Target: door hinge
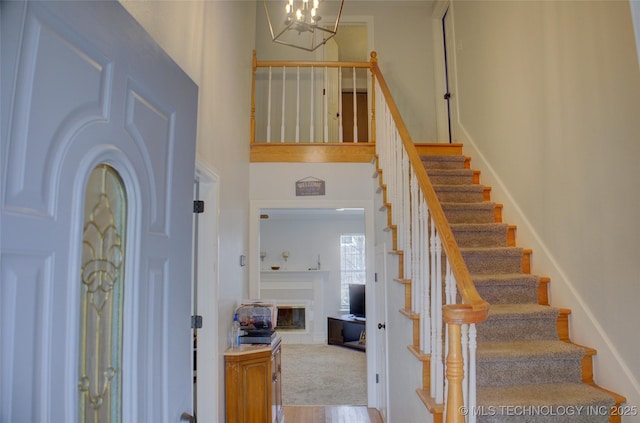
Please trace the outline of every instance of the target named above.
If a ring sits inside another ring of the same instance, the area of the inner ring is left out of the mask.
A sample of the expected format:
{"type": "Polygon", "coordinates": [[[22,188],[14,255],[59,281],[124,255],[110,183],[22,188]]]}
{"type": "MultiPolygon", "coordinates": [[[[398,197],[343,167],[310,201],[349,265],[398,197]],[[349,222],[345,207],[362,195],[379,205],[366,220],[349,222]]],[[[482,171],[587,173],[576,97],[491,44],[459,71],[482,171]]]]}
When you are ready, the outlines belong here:
{"type": "Polygon", "coordinates": [[[377,282],[378,282],[378,275],[376,271],[374,274],[374,281],[377,282]]]}
{"type": "Polygon", "coordinates": [[[203,200],[194,200],[193,205],[193,212],[196,213],[203,213],[205,204],[203,200]]]}
{"type": "Polygon", "coordinates": [[[451,94],[448,92],[446,93],[445,93],[443,97],[444,97],[445,100],[449,100],[451,98],[451,94]]]}
{"type": "Polygon", "coordinates": [[[191,316],[191,328],[194,329],[201,329],[203,324],[203,319],[201,315],[195,315],[191,316]]]}
{"type": "Polygon", "coordinates": [[[379,374],[376,374],[376,383],[379,383],[379,374]]]}

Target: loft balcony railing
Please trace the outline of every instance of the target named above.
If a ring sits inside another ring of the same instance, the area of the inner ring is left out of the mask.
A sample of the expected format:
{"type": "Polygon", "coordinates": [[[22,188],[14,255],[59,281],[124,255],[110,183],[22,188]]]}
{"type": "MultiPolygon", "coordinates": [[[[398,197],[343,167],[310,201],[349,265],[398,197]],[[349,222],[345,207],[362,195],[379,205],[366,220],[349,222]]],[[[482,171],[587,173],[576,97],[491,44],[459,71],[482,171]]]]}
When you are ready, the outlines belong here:
{"type": "Polygon", "coordinates": [[[371,71],[375,56],[368,62],[322,62],[258,61],[254,51],[251,114],[251,161],[313,161],[370,162],[375,152],[375,114],[374,81],[371,71]]]}
{"type": "Polygon", "coordinates": [[[343,159],[352,147],[367,147],[368,160],[375,159],[384,195],[383,203],[388,207],[388,225],[394,233],[394,252],[399,256],[399,280],[409,286],[411,302],[406,313],[418,316],[418,333],[410,347],[417,355],[428,358],[430,379],[418,390],[421,398],[432,413],[443,414],[446,423],[475,422],[474,412],[463,416],[462,410],[473,410],[476,405],[475,371],[476,335],[475,324],[487,319],[488,305],[477,292],[424,166],[377,64],[377,56],[373,51],[370,62],[259,62],[254,58],[254,72],[251,118],[251,139],[252,161],[352,161],[343,159]],[[353,115],[358,116],[358,103],[344,101],[345,90],[354,93],[366,92],[367,119],[344,120],[346,102],[353,108],[353,115]],[[336,159],[330,160],[333,154],[309,148],[329,148],[335,150],[336,159]],[[368,125],[368,137],[360,137],[361,125],[368,125]],[[358,69],[364,69],[366,76],[358,76],[358,69]],[[345,69],[352,83],[345,82],[345,69]],[[354,135],[352,139],[344,136],[349,132],[354,135]]]}

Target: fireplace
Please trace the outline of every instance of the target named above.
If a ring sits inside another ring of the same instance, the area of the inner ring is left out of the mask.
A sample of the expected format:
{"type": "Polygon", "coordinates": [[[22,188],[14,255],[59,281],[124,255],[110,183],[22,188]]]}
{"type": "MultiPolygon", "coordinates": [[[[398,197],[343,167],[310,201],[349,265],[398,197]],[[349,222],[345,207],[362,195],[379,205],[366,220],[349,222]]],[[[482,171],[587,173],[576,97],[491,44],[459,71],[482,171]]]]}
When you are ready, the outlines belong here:
{"type": "Polygon", "coordinates": [[[306,271],[284,270],[275,271],[267,270],[260,273],[259,298],[269,301],[276,305],[277,311],[276,329],[281,337],[283,343],[296,343],[301,344],[326,342],[326,322],[324,310],[324,285],[328,278],[328,271],[306,271]]]}
{"type": "Polygon", "coordinates": [[[276,328],[279,330],[306,330],[306,306],[286,305],[277,305],[277,321],[276,328]]]}

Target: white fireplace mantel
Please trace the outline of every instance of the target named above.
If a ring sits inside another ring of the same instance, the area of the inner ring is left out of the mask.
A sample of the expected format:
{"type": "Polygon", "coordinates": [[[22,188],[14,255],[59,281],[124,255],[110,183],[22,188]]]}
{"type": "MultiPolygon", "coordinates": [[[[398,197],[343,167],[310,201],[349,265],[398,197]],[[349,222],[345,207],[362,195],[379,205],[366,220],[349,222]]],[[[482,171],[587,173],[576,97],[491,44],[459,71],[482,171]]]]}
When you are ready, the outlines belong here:
{"type": "Polygon", "coordinates": [[[294,305],[302,301],[309,305],[306,314],[308,315],[309,331],[305,334],[290,334],[282,333],[283,342],[287,342],[288,338],[292,337],[291,342],[308,343],[320,343],[326,341],[326,329],[324,323],[324,287],[329,275],[329,270],[264,270],[260,272],[259,290],[261,299],[275,300],[276,305],[294,305]]]}

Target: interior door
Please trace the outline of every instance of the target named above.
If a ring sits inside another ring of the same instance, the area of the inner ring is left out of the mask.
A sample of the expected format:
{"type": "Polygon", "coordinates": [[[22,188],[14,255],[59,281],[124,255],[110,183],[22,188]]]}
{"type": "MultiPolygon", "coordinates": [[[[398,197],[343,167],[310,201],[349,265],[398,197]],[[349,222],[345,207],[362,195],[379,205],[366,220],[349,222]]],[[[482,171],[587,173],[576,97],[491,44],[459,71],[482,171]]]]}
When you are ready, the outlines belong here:
{"type": "Polygon", "coordinates": [[[449,9],[447,9],[442,18],[442,23],[444,50],[444,60],[445,82],[446,89],[443,98],[446,103],[449,143],[453,143],[455,139],[456,105],[454,93],[452,93],[452,81],[450,77],[452,68],[454,48],[453,47],[453,36],[451,20],[451,14],[449,9]]]}
{"type": "MultiPolygon", "coordinates": [[[[342,103],[343,105],[342,112],[343,142],[354,142],[354,123],[353,92],[343,91],[342,96],[342,103]]],[[[356,92],[357,113],[356,118],[358,138],[357,139],[358,142],[369,142],[368,127],[368,96],[366,92],[356,92]]]]}
{"type": "Polygon", "coordinates": [[[386,244],[376,245],[376,272],[377,276],[376,287],[376,315],[378,319],[377,325],[378,331],[376,356],[377,388],[377,399],[378,409],[384,421],[391,421],[388,414],[389,409],[388,382],[388,359],[387,354],[388,338],[386,330],[386,325],[388,315],[387,304],[387,283],[386,260],[387,255],[386,244]]]}
{"type": "MultiPolygon", "coordinates": [[[[325,128],[325,142],[335,142],[342,141],[339,139],[341,132],[341,118],[340,120],[341,107],[339,70],[336,68],[327,68],[325,79],[325,93],[326,114],[324,117],[326,123],[325,128]]],[[[338,61],[339,57],[338,50],[338,45],[335,40],[331,37],[324,46],[325,61],[338,61]]]]}
{"type": "MultiPolygon", "coordinates": [[[[123,248],[124,260],[122,313],[121,359],[109,371],[121,375],[121,408],[109,421],[178,422],[183,412],[192,413],[192,387],[190,317],[191,231],[197,101],[197,87],[140,27],[118,2],[3,2],[1,20],[2,76],[2,124],[1,176],[0,300],[1,342],[0,422],[71,422],[79,420],[79,362],[81,315],[81,275],[84,203],[88,177],[97,166],[107,163],[121,178],[126,200],[126,242],[123,248]]],[[[102,399],[96,398],[94,404],[99,407],[102,399]]]]}

